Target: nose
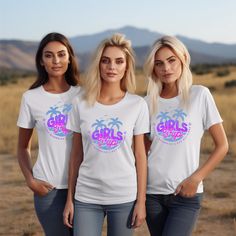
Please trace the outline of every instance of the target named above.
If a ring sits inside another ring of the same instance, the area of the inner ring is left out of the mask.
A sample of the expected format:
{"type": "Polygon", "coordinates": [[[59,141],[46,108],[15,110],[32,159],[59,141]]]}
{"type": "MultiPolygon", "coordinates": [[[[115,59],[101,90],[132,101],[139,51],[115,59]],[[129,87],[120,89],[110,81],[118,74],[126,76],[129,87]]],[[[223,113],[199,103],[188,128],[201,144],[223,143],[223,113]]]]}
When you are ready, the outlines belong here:
{"type": "Polygon", "coordinates": [[[109,68],[110,70],[114,70],[115,68],[115,62],[111,61],[109,64],[109,68]]]}
{"type": "Polygon", "coordinates": [[[162,68],[164,72],[168,71],[170,67],[171,66],[167,63],[163,63],[163,68],[162,68]]]}
{"type": "Polygon", "coordinates": [[[55,64],[59,63],[60,60],[58,56],[54,56],[53,59],[53,63],[55,64]]]}

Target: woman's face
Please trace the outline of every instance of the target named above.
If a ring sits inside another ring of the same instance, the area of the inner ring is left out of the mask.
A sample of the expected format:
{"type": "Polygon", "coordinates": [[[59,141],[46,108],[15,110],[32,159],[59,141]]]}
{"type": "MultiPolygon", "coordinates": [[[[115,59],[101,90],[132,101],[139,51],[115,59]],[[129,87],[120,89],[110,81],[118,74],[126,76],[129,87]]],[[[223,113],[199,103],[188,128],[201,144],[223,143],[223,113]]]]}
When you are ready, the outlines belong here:
{"type": "Polygon", "coordinates": [[[51,42],[50,42],[44,47],[42,55],[41,65],[44,66],[45,70],[47,71],[49,78],[52,77],[63,77],[66,72],[68,68],[69,60],[69,54],[67,49],[66,46],[59,42],[55,41],[51,42]]]}
{"type": "Polygon", "coordinates": [[[168,47],[162,47],[156,52],[154,60],[154,67],[153,71],[158,80],[165,84],[169,84],[176,83],[176,82],[180,77],[182,73],[182,64],[180,60],[172,50],[168,47]]]}
{"type": "Polygon", "coordinates": [[[105,48],[101,57],[99,68],[100,68],[100,74],[103,82],[110,83],[120,83],[121,80],[124,76],[126,69],[126,64],[127,66],[126,60],[126,56],[124,52],[119,48],[114,46],[109,46],[105,48]]]}

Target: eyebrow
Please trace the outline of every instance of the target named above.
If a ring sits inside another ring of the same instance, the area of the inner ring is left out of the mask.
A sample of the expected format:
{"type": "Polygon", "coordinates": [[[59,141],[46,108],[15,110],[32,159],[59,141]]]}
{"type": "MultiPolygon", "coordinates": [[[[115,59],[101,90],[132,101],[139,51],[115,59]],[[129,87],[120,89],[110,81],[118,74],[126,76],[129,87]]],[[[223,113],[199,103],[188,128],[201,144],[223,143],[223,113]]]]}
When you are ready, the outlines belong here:
{"type": "MultiPolygon", "coordinates": [[[[119,58],[115,58],[115,60],[124,59],[126,58],[123,57],[117,57],[119,58]]],[[[111,58],[106,56],[102,56],[102,58],[111,59],[111,58]]]]}
{"type": "MultiPolygon", "coordinates": [[[[168,60],[172,58],[175,58],[175,56],[173,55],[169,57],[164,60],[168,60]]],[[[156,59],[155,62],[160,61],[161,61],[163,60],[156,59]]]]}
{"type": "MultiPolygon", "coordinates": [[[[44,53],[49,53],[53,54],[55,52],[49,51],[44,51],[44,53]]],[[[56,53],[66,52],[66,50],[61,50],[57,52],[56,53]]]]}

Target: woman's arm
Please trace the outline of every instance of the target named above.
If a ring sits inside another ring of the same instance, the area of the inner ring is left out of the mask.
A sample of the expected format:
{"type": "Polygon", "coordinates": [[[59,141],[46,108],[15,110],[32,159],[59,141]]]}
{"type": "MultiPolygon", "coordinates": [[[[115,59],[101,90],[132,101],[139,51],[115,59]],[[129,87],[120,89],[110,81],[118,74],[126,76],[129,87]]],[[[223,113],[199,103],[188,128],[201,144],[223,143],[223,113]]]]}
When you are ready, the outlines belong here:
{"type": "Polygon", "coordinates": [[[137,180],[137,197],[132,219],[132,223],[131,223],[134,228],[138,227],[144,222],[146,215],[145,205],[146,197],[146,192],[147,172],[147,160],[145,152],[144,139],[144,135],[142,134],[134,136],[134,153],[136,162],[137,180]]]}
{"type": "Polygon", "coordinates": [[[196,193],[198,185],[203,179],[207,177],[212,170],[222,161],[226,154],[228,150],[228,143],[226,135],[222,124],[221,123],[213,125],[209,128],[209,132],[214,142],[215,146],[214,150],[213,151],[205,163],[200,167],[188,178],[181,183],[177,188],[175,194],[179,194],[183,196],[190,197],[194,195],[196,193]]]}
{"type": "Polygon", "coordinates": [[[147,135],[148,135],[150,134],[145,134],[144,137],[144,141],[146,154],[147,156],[150,149],[152,142],[152,140],[151,142],[147,135]]]}
{"type": "Polygon", "coordinates": [[[75,133],[74,131],[73,138],[72,148],[71,152],[69,166],[68,189],[67,200],[63,215],[64,220],[64,224],[71,228],[72,228],[74,212],[73,200],[74,198],[75,188],[78,174],[79,168],[83,160],[83,154],[82,137],[80,133],[75,133]]]}
{"type": "Polygon", "coordinates": [[[33,129],[29,129],[19,128],[18,146],[17,151],[17,158],[21,169],[26,181],[27,185],[32,191],[38,195],[42,196],[46,194],[52,189],[53,189],[53,186],[46,182],[34,179],[32,172],[32,167],[30,150],[32,134],[33,133],[33,129]]]}

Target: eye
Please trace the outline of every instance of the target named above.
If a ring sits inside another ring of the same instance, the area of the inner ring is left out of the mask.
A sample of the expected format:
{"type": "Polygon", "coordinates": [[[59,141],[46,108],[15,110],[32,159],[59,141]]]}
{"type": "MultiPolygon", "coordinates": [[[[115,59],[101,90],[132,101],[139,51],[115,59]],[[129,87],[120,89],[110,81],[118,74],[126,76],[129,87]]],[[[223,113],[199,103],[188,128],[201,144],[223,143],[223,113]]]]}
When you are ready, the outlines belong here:
{"type": "Polygon", "coordinates": [[[156,66],[160,66],[164,63],[160,61],[159,61],[155,61],[154,64],[156,66]]]}
{"type": "Polygon", "coordinates": [[[177,60],[175,58],[171,58],[171,60],[170,58],[168,62],[171,63],[173,63],[177,60]]]}
{"type": "Polygon", "coordinates": [[[122,59],[117,59],[116,62],[116,64],[123,64],[124,62],[124,60],[122,59]]]}
{"type": "Polygon", "coordinates": [[[102,64],[109,64],[110,62],[109,58],[102,58],[101,61],[102,64]]]}
{"type": "Polygon", "coordinates": [[[45,53],[44,56],[46,58],[51,58],[53,56],[49,53],[45,53]]]}
{"type": "Polygon", "coordinates": [[[62,52],[58,53],[58,56],[61,57],[65,57],[66,55],[66,53],[65,52],[62,52]]]}

